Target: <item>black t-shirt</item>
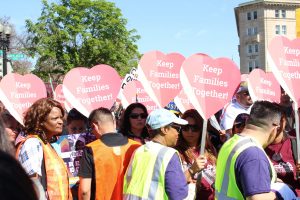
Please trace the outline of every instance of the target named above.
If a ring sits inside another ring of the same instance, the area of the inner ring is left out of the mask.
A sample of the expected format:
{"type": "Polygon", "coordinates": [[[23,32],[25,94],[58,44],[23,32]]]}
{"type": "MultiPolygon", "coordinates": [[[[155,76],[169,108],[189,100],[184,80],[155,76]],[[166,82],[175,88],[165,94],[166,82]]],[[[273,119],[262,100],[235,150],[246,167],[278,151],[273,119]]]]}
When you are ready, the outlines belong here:
{"type": "MultiPolygon", "coordinates": [[[[78,172],[78,176],[84,178],[92,178],[91,189],[91,199],[95,199],[95,171],[94,164],[93,153],[91,148],[86,146],[83,151],[83,153],[82,157],[80,161],[80,167],[78,172]]],[[[122,146],[127,144],[128,142],[128,138],[119,133],[108,133],[103,135],[100,139],[103,143],[109,147],[122,146]]]]}

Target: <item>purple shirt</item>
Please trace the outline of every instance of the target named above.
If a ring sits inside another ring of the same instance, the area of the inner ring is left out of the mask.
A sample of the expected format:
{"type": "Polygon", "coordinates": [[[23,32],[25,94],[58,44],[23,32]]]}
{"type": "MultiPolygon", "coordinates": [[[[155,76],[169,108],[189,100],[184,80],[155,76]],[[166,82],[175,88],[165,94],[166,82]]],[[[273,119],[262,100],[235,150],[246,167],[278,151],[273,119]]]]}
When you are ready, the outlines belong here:
{"type": "Polygon", "coordinates": [[[165,175],[165,190],[169,199],[172,200],[181,200],[185,198],[187,196],[188,192],[188,187],[187,182],[180,163],[179,156],[175,153],[168,164],[165,175]]]}
{"type": "Polygon", "coordinates": [[[267,193],[271,191],[271,177],[270,164],[263,150],[257,147],[250,147],[240,153],[240,154],[237,158],[235,165],[235,171],[236,181],[238,186],[244,197],[246,197],[261,193],[267,193]]]}

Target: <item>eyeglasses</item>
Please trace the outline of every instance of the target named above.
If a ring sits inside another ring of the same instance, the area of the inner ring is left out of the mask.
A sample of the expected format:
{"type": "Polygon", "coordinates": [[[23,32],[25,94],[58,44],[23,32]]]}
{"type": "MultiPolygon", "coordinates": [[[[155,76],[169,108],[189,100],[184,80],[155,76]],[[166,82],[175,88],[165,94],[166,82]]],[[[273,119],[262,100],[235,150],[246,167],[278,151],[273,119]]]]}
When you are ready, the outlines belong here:
{"type": "Polygon", "coordinates": [[[139,113],[141,114],[136,113],[132,113],[128,116],[133,119],[138,119],[140,117],[142,119],[146,119],[147,118],[147,114],[145,113],[139,113]]]}
{"type": "Polygon", "coordinates": [[[191,125],[190,124],[182,126],[182,131],[187,131],[191,130],[192,132],[196,132],[200,131],[200,127],[196,125],[191,125]]]}
{"type": "Polygon", "coordinates": [[[169,125],[171,127],[175,129],[176,129],[177,132],[180,132],[181,130],[181,126],[176,124],[173,124],[173,123],[169,125]]]}

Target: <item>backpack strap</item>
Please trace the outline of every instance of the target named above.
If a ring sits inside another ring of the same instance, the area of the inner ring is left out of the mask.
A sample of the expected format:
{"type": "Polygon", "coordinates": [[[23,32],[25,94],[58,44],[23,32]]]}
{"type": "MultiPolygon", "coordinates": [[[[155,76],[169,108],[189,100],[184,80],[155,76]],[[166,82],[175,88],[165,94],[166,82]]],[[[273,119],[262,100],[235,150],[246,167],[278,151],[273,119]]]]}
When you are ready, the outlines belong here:
{"type": "Polygon", "coordinates": [[[292,152],[295,163],[296,165],[298,162],[297,156],[298,158],[297,153],[297,143],[296,138],[292,137],[294,138],[291,138],[292,152]]]}

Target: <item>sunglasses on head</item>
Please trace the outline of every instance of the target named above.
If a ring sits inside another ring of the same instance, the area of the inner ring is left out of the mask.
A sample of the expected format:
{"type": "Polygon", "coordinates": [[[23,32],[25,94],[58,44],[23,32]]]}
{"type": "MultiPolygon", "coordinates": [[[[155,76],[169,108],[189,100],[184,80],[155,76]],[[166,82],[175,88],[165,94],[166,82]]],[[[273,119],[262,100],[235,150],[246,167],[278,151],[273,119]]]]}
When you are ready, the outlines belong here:
{"type": "Polygon", "coordinates": [[[190,124],[182,126],[182,131],[187,131],[191,130],[192,132],[196,132],[200,131],[200,127],[196,125],[191,125],[190,124]]]}
{"type": "Polygon", "coordinates": [[[140,117],[142,119],[146,119],[147,118],[147,114],[145,113],[139,113],[141,114],[136,113],[132,113],[128,116],[133,119],[138,119],[140,117]]]}
{"type": "Polygon", "coordinates": [[[181,126],[173,123],[169,125],[171,127],[177,130],[177,132],[180,132],[181,130],[181,126]]]}

